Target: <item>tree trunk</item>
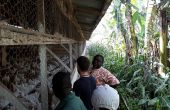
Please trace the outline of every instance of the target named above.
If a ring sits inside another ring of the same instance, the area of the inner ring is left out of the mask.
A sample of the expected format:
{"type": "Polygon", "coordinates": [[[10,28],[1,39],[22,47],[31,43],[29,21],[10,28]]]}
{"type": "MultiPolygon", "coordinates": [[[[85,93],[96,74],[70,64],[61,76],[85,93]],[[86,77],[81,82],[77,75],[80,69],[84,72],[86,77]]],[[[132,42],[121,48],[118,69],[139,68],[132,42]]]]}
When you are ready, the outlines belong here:
{"type": "Polygon", "coordinates": [[[121,33],[124,38],[125,43],[126,47],[126,51],[125,49],[126,53],[125,51],[126,56],[125,59],[125,63],[128,64],[131,62],[131,47],[129,37],[127,31],[124,26],[124,24],[122,20],[121,9],[120,11],[121,3],[119,0],[115,0],[116,3],[114,3],[118,5],[114,6],[115,15],[116,13],[117,15],[115,16],[118,16],[114,19],[117,21],[117,25],[118,31],[119,29],[121,33]]]}
{"type": "Polygon", "coordinates": [[[132,43],[132,51],[131,49],[132,53],[131,51],[133,57],[135,57],[138,53],[137,49],[138,51],[137,47],[137,39],[135,31],[134,25],[132,21],[132,10],[130,4],[131,0],[127,0],[125,6],[126,4],[126,8],[127,16],[126,16],[128,21],[126,22],[128,22],[128,26],[130,30],[131,39],[132,43]]]}
{"type": "Polygon", "coordinates": [[[153,19],[155,15],[153,14],[153,10],[155,2],[156,1],[150,0],[148,0],[147,3],[147,11],[146,16],[145,31],[144,46],[146,52],[148,51],[146,49],[150,48],[148,47],[149,41],[149,40],[151,37],[153,33],[152,34],[153,30],[152,32],[153,26],[153,19]]]}
{"type": "MultiPolygon", "coordinates": [[[[160,64],[161,62],[164,66],[165,67],[167,67],[168,57],[167,56],[168,52],[166,51],[168,51],[167,46],[167,40],[168,42],[167,35],[168,27],[166,15],[166,10],[164,10],[160,12],[161,20],[161,28],[160,43],[160,64]]],[[[160,71],[159,72],[160,74],[163,73],[163,67],[161,67],[159,69],[160,71]]]]}

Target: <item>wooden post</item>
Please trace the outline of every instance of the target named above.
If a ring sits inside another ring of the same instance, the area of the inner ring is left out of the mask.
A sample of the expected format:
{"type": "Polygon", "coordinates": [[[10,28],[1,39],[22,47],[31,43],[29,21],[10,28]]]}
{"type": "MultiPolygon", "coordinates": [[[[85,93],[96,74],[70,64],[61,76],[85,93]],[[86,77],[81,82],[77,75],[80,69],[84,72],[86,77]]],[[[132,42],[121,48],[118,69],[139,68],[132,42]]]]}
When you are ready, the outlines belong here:
{"type": "Polygon", "coordinates": [[[70,68],[72,72],[73,70],[73,63],[72,50],[72,45],[73,44],[69,43],[69,52],[70,64],[70,68]]]}
{"type": "MultiPolygon", "coordinates": [[[[41,95],[41,104],[42,110],[48,110],[48,94],[47,79],[47,63],[46,59],[47,61],[46,56],[46,45],[40,45],[39,49],[40,65],[40,73],[41,89],[40,87],[41,93],[40,91],[41,95]]],[[[45,33],[45,19],[44,4],[44,0],[38,0],[37,4],[38,3],[37,17],[38,23],[37,22],[39,32],[44,33],[45,33]]]]}
{"type": "Polygon", "coordinates": [[[3,47],[1,48],[2,52],[1,50],[2,54],[2,66],[5,66],[7,63],[7,57],[6,59],[7,56],[6,47],[3,47]]]}
{"type": "MultiPolygon", "coordinates": [[[[166,10],[162,10],[160,13],[161,19],[161,27],[160,42],[160,64],[161,62],[164,66],[165,67],[167,67],[168,58],[167,55],[167,32],[168,28],[166,14],[166,10]]],[[[160,67],[159,70],[160,75],[162,72],[163,74],[163,67],[160,67]]]]}
{"type": "Polygon", "coordinates": [[[66,71],[72,72],[72,71],[60,58],[56,55],[54,54],[56,53],[54,53],[48,48],[45,49],[58,61],[58,62],[68,70],[66,71]]]}
{"type": "Polygon", "coordinates": [[[79,45],[79,56],[84,55],[85,55],[85,48],[86,42],[84,41],[85,42],[80,42],[79,45]]]}
{"type": "Polygon", "coordinates": [[[39,32],[40,32],[44,33],[45,31],[45,18],[44,5],[44,0],[38,0],[37,4],[38,3],[37,17],[38,23],[37,22],[39,32]]]}
{"type": "Polygon", "coordinates": [[[40,91],[41,95],[41,98],[42,110],[48,110],[48,94],[47,79],[47,66],[46,51],[46,46],[44,45],[40,45],[39,49],[40,63],[40,75],[41,87],[40,91]]]}

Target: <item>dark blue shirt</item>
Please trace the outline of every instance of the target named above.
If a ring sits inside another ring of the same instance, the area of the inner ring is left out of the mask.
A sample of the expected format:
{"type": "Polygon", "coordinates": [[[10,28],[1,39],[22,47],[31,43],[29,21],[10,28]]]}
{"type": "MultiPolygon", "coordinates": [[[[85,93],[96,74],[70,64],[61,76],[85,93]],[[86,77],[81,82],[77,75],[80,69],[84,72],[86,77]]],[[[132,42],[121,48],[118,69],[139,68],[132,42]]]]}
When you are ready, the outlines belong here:
{"type": "Polygon", "coordinates": [[[79,96],[83,102],[87,109],[87,110],[91,110],[93,109],[91,101],[92,94],[94,90],[96,87],[96,81],[94,77],[90,76],[88,77],[80,77],[80,79],[79,79],[74,83],[73,90],[77,96],[79,96]]]}

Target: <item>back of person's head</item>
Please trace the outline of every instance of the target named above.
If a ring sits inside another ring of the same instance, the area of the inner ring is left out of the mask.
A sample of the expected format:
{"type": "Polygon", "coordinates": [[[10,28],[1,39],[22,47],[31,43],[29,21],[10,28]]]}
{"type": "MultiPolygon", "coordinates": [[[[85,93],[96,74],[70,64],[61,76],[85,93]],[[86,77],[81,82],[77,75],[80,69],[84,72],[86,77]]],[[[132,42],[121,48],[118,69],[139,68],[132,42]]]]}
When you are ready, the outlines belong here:
{"type": "Polygon", "coordinates": [[[59,72],[55,74],[52,80],[52,84],[53,86],[52,87],[53,91],[56,96],[57,97],[61,100],[62,99],[71,91],[71,84],[70,73],[66,72],[59,72]]]}
{"type": "Polygon", "coordinates": [[[90,64],[90,62],[88,58],[84,56],[80,56],[77,60],[77,62],[78,66],[81,71],[88,71],[90,64]]]}

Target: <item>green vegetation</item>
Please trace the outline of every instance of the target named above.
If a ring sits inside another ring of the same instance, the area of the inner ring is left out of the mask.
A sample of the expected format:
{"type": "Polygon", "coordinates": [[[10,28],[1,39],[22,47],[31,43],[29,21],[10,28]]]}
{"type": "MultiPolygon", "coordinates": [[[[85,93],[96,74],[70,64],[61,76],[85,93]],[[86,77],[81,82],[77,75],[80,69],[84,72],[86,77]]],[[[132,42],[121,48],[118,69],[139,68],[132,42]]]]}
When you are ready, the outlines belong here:
{"type": "Polygon", "coordinates": [[[111,71],[120,81],[121,82],[117,89],[120,95],[121,100],[119,109],[122,110],[169,110],[170,108],[170,78],[160,78],[157,71],[157,67],[156,64],[154,65],[149,64],[149,61],[145,59],[145,62],[143,55],[138,58],[134,59],[134,63],[132,65],[128,65],[124,63],[124,57],[112,51],[108,51],[112,49],[107,47],[107,48],[99,44],[92,44],[92,45],[88,47],[88,55],[91,60],[93,56],[97,54],[102,54],[105,58],[105,60],[104,67],[111,71]]]}
{"type": "Polygon", "coordinates": [[[101,54],[105,57],[104,67],[111,71],[121,82],[117,89],[120,95],[121,100],[119,109],[122,110],[170,110],[170,71],[169,66],[167,63],[168,59],[167,50],[168,30],[168,25],[163,22],[163,27],[159,24],[162,23],[160,18],[159,11],[162,12],[161,10],[164,9],[163,12],[167,14],[163,16],[163,20],[167,20],[164,18],[170,17],[169,10],[164,10],[170,7],[170,2],[165,0],[161,1],[161,3],[157,3],[158,0],[114,0],[109,11],[109,17],[107,16],[104,20],[106,21],[105,28],[111,30],[105,43],[93,43],[88,46],[88,54],[90,59],[97,54],[101,54]],[[164,51],[160,51],[162,45],[164,47],[164,51]],[[147,6],[143,5],[147,2],[148,4],[147,6]],[[163,42],[158,42],[161,38],[163,42]],[[160,68],[164,70],[159,71],[160,68]]]}

